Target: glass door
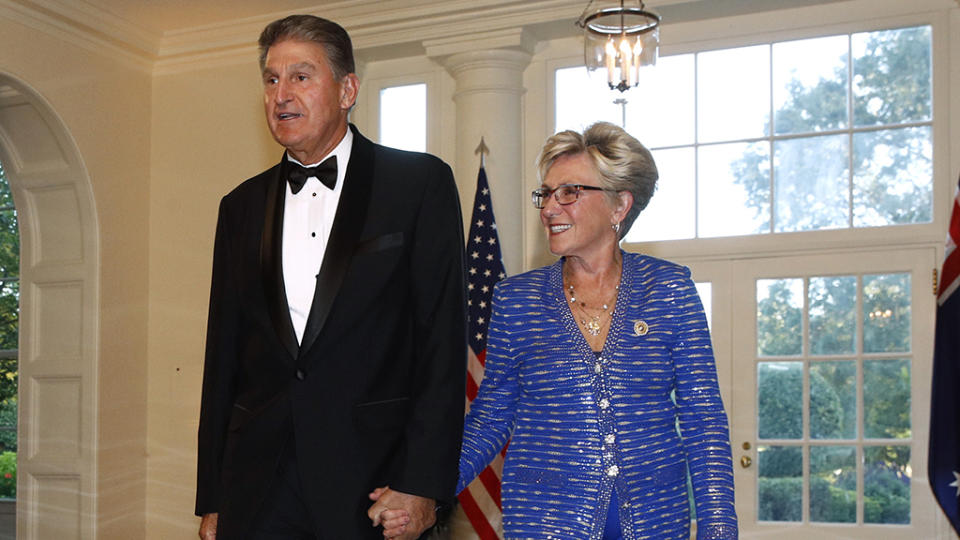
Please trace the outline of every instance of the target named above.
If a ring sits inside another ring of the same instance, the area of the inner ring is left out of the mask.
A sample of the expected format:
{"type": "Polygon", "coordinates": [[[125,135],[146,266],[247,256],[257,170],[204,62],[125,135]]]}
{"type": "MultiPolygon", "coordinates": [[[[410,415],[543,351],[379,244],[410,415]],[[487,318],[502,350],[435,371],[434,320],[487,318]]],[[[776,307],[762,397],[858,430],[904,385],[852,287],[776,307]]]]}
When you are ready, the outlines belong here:
{"type": "Polygon", "coordinates": [[[936,508],[926,480],[926,450],[934,304],[930,270],[936,266],[933,248],[895,251],[846,253],[747,260],[731,262],[732,368],[731,432],[735,472],[737,508],[743,538],[933,538],[936,508]]]}

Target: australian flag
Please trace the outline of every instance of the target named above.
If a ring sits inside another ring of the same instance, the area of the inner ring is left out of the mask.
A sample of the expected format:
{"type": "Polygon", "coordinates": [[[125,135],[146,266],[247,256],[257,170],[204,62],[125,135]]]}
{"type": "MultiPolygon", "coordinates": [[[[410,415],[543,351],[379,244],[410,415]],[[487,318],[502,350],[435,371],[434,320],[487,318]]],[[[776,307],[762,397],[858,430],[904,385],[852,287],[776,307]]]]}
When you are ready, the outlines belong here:
{"type": "Polygon", "coordinates": [[[960,184],[953,203],[950,223],[947,236],[944,261],[938,293],[938,304],[935,336],[928,474],[935,497],[956,531],[960,534],[960,460],[960,290],[960,251],[956,248],[960,240],[960,184]]]}

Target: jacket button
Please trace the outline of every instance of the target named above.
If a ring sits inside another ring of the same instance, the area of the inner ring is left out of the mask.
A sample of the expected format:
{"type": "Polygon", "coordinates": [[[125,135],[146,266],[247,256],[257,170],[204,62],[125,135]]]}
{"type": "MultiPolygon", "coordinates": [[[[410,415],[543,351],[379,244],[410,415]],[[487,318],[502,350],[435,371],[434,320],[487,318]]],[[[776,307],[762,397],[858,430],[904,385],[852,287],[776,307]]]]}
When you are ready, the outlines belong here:
{"type": "Polygon", "coordinates": [[[305,380],[306,376],[305,371],[304,373],[301,369],[297,369],[295,375],[296,378],[301,381],[305,380]]]}

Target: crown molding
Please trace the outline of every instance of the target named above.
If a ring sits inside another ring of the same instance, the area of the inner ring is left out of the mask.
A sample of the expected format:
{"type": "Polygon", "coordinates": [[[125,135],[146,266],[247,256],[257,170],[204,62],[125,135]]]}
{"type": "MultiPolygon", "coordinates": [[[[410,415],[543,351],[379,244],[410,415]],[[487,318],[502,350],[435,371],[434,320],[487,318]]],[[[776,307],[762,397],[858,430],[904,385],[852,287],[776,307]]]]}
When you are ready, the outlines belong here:
{"type": "MultiPolygon", "coordinates": [[[[406,55],[425,54],[424,41],[453,39],[458,35],[535,28],[552,25],[551,32],[571,35],[578,33],[573,24],[587,4],[585,0],[418,0],[341,0],[297,11],[327,17],[337,21],[349,31],[359,57],[365,62],[406,55]]],[[[93,51],[122,59],[139,69],[159,73],[196,69],[214,62],[248,62],[257,38],[265,25],[292,12],[280,12],[169,31],[159,35],[88,3],[68,0],[0,0],[0,14],[93,51]]],[[[652,7],[683,3],[691,0],[649,0],[652,7]]]]}
{"type": "MultiPolygon", "coordinates": [[[[383,0],[376,2],[365,0],[345,0],[301,11],[337,20],[350,34],[359,61],[367,62],[397,57],[427,54],[425,42],[455,38],[464,34],[505,32],[527,26],[564,20],[570,22],[571,29],[584,4],[582,0],[458,0],[440,2],[433,0],[383,0]]],[[[256,59],[256,40],[265,25],[290,13],[276,12],[261,16],[196,27],[165,33],[161,39],[154,73],[163,74],[202,68],[213,62],[243,63],[256,59]]]]}
{"type": "Polygon", "coordinates": [[[117,58],[136,69],[149,72],[156,57],[161,36],[138,27],[132,23],[84,2],[71,2],[63,0],[0,0],[0,14],[39,31],[52,35],[93,52],[117,58]]]}
{"type": "Polygon", "coordinates": [[[474,51],[481,49],[515,49],[530,54],[534,53],[535,41],[525,29],[516,27],[507,29],[456,35],[438,39],[424,40],[423,44],[427,56],[433,58],[440,58],[459,53],[474,51]]]}
{"type": "MultiPolygon", "coordinates": [[[[586,0],[380,0],[341,0],[298,11],[331,18],[350,31],[359,60],[367,62],[399,57],[427,54],[428,44],[455,43],[464,34],[489,35],[520,30],[534,39],[577,35],[581,32],[573,24],[589,4],[586,0]]],[[[256,38],[266,24],[292,12],[280,12],[169,31],[158,34],[87,3],[70,0],[0,0],[0,15],[98,53],[117,58],[139,70],[160,73],[197,69],[212,63],[242,63],[256,60],[256,38]]],[[[716,10],[732,10],[735,0],[653,0],[647,0],[648,7],[681,20],[716,10]]],[[[784,0],[784,6],[839,2],[844,0],[784,0]]],[[[749,0],[740,4],[748,11],[771,6],[762,0],[749,0]]],[[[960,5],[960,0],[948,3],[960,5]]]]}

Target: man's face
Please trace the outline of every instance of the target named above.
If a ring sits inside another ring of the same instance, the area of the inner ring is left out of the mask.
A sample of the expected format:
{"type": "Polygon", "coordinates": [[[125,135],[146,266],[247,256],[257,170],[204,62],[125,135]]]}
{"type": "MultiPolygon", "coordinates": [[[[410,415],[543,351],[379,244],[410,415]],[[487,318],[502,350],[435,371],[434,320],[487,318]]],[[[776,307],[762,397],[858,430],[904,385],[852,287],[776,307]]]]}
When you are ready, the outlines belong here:
{"type": "Polygon", "coordinates": [[[296,40],[285,40],[274,44],[268,50],[263,71],[264,101],[267,123],[275,140],[289,151],[300,162],[307,164],[316,162],[333,149],[345,133],[347,126],[347,115],[357,96],[358,80],[353,73],[338,81],[329,66],[324,50],[319,44],[296,40]]]}

